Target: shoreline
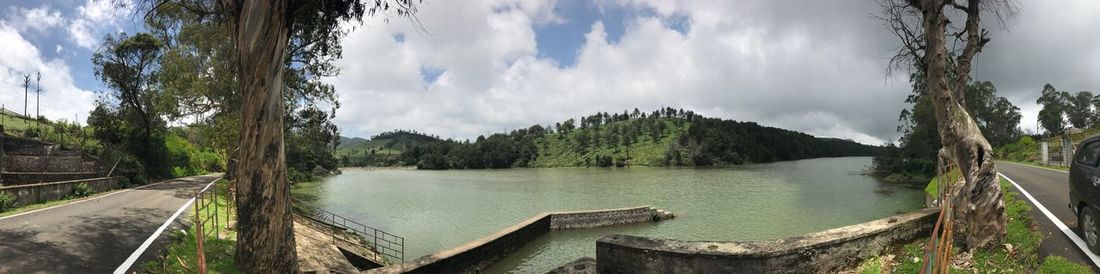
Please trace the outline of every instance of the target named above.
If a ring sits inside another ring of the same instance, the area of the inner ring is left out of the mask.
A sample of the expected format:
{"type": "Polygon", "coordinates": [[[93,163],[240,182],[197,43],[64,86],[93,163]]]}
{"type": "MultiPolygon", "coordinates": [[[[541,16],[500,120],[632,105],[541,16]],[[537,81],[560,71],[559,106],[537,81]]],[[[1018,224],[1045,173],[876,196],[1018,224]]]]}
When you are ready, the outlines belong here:
{"type": "Polygon", "coordinates": [[[418,170],[417,166],[380,166],[378,167],[341,167],[337,168],[340,172],[353,171],[368,171],[391,170],[418,170]]]}

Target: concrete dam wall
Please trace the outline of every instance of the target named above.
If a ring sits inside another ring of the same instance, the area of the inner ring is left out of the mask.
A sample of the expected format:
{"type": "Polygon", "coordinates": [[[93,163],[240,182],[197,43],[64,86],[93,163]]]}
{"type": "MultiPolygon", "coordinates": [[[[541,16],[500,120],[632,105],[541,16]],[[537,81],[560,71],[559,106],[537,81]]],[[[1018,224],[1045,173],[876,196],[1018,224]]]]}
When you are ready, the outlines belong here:
{"type": "Polygon", "coordinates": [[[834,273],[860,263],[865,259],[878,254],[887,247],[929,235],[939,212],[939,208],[929,208],[864,223],[772,241],[738,242],[708,241],[684,241],[623,235],[609,235],[597,241],[597,255],[595,266],[599,273],[834,273]]]}
{"type": "Polygon", "coordinates": [[[648,206],[627,208],[584,211],[556,212],[542,213],[497,232],[454,248],[437,252],[412,261],[386,267],[369,270],[365,273],[467,273],[482,270],[542,235],[554,230],[598,227],[643,222],[657,221],[674,217],[670,213],[648,206]]]}

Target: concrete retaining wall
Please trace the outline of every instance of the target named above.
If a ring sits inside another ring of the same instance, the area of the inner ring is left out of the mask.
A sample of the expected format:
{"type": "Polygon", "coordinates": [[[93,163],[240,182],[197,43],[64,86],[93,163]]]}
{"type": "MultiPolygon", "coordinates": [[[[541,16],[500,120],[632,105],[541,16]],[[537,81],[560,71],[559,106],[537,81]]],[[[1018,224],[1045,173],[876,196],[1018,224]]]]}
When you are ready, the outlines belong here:
{"type": "Polygon", "coordinates": [[[47,157],[41,156],[32,156],[8,155],[4,157],[3,166],[5,172],[85,172],[92,173],[97,172],[98,163],[93,159],[87,159],[82,156],[51,156],[47,157]]]}
{"type": "Polygon", "coordinates": [[[16,197],[18,206],[36,203],[40,203],[64,198],[72,193],[75,186],[80,183],[87,183],[92,192],[101,192],[113,190],[120,188],[119,183],[123,177],[111,177],[107,178],[99,178],[35,184],[7,186],[0,187],[0,193],[7,193],[16,197]]]}
{"type": "Polygon", "coordinates": [[[601,210],[542,213],[499,231],[463,245],[419,258],[413,261],[381,268],[368,270],[367,273],[456,273],[477,272],[489,266],[533,240],[555,229],[585,228],[653,221],[671,217],[672,215],[648,206],[601,210]]]}
{"type": "Polygon", "coordinates": [[[597,241],[597,265],[599,273],[832,273],[854,266],[867,258],[881,253],[886,247],[929,235],[938,213],[938,209],[932,208],[849,226],[773,241],[745,242],[684,241],[621,235],[610,235],[597,241]]]}
{"type": "Polygon", "coordinates": [[[68,149],[56,144],[47,143],[37,140],[4,135],[0,137],[2,144],[0,167],[0,182],[4,185],[17,185],[76,180],[85,180],[105,176],[110,167],[103,164],[95,157],[76,150],[68,149]]]}

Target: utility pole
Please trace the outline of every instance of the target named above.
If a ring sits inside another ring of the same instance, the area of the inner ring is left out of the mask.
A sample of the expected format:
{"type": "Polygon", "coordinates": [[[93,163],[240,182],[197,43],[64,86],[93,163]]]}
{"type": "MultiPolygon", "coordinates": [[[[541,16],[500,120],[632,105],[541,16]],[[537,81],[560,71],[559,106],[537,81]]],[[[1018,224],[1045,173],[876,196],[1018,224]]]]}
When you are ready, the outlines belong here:
{"type": "Polygon", "coordinates": [[[24,113],[24,117],[28,117],[27,107],[28,99],[28,92],[30,76],[28,73],[25,77],[24,82],[25,96],[24,113]]]}
{"type": "Polygon", "coordinates": [[[40,136],[42,132],[41,129],[39,120],[40,116],[39,110],[40,105],[40,101],[41,85],[40,87],[41,73],[37,72],[37,80],[36,87],[37,85],[36,98],[36,115],[35,119],[36,123],[36,128],[37,126],[40,136]]]}

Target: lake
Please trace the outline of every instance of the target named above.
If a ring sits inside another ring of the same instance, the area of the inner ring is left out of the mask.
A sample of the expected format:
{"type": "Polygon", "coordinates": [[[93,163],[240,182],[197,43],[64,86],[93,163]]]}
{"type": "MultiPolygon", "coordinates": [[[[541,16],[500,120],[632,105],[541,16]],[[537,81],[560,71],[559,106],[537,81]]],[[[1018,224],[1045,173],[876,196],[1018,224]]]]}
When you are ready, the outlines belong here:
{"type": "Polygon", "coordinates": [[[663,222],[552,232],[538,239],[492,267],[487,272],[544,272],[583,256],[595,257],[595,241],[605,235],[615,233],[690,240],[769,240],[869,221],[922,207],[923,193],[919,190],[887,184],[862,174],[872,162],[868,156],[817,159],[715,168],[671,168],[649,167],[612,168],[529,168],[494,170],[349,170],[320,182],[296,185],[295,195],[333,212],[405,238],[405,259],[410,260],[477,239],[542,212],[612,208],[649,205],[675,213],[677,218],[663,222]]]}

